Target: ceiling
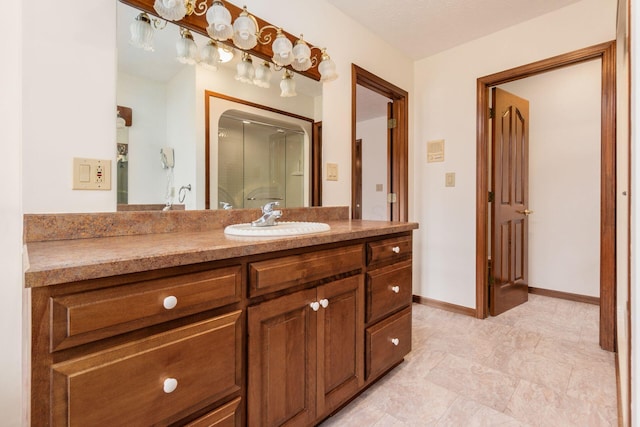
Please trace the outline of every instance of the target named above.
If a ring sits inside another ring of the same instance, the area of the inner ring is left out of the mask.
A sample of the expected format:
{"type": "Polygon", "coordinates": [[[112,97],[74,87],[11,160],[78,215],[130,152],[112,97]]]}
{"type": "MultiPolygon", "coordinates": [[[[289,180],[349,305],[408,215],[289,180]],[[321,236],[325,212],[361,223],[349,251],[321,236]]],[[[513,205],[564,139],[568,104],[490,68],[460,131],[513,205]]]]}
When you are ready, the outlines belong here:
{"type": "Polygon", "coordinates": [[[392,0],[325,0],[414,60],[418,60],[542,15],[579,1],[581,0],[392,0]]]}
{"type": "MultiPolygon", "coordinates": [[[[392,2],[380,0],[326,0],[338,9],[414,60],[418,60],[536,17],[581,0],[396,0],[392,2]]],[[[356,105],[357,122],[387,115],[387,99],[374,92],[357,86],[356,105]]]]}

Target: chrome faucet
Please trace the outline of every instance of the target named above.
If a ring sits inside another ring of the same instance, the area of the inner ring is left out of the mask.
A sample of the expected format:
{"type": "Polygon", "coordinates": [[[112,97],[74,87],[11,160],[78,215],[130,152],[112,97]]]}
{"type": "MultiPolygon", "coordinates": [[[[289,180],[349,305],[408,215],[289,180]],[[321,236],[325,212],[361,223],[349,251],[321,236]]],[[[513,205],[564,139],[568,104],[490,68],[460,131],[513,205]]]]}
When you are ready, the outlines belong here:
{"type": "Polygon", "coordinates": [[[262,207],[262,211],[263,215],[258,219],[251,223],[253,227],[261,227],[272,226],[276,225],[276,220],[282,216],[282,210],[274,210],[274,206],[279,206],[279,202],[275,201],[266,204],[262,207]]]}

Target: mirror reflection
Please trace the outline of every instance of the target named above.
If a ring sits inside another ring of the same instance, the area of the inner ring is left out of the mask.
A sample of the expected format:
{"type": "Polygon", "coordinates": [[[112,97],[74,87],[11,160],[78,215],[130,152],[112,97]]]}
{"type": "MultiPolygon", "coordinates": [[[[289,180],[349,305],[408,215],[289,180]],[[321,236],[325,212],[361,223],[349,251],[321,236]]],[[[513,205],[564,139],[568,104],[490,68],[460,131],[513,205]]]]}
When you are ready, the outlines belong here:
{"type": "MultiPolygon", "coordinates": [[[[132,109],[132,124],[126,127],[127,141],[120,143],[120,131],[115,147],[118,151],[118,197],[119,209],[127,204],[136,209],[148,206],[196,209],[204,209],[208,200],[211,208],[222,208],[218,182],[223,180],[219,168],[231,169],[226,157],[238,154],[223,143],[219,144],[217,136],[220,116],[233,109],[233,116],[251,115],[253,122],[272,123],[274,110],[289,113],[309,120],[274,119],[289,139],[261,155],[262,163],[273,166],[269,172],[256,172],[256,167],[248,167],[250,158],[233,167],[235,175],[242,173],[243,182],[251,182],[251,189],[238,190],[237,184],[224,183],[226,192],[231,192],[229,202],[234,209],[264,204],[257,198],[280,197],[286,200],[287,206],[309,206],[309,150],[312,122],[321,121],[322,99],[322,84],[295,73],[293,77],[296,96],[282,97],[281,82],[284,70],[275,70],[272,63],[269,88],[247,83],[238,78],[237,69],[243,58],[242,51],[227,49],[227,54],[234,53],[233,59],[225,63],[218,62],[218,69],[213,71],[202,63],[192,65],[176,60],[177,41],[181,39],[180,27],[172,23],[163,23],[153,30],[152,50],[137,48],[130,43],[130,26],[141,12],[118,1],[118,76],[116,100],[118,106],[125,106],[132,109]],[[220,106],[217,98],[205,96],[207,90],[247,102],[251,107],[242,103],[228,103],[220,106]],[[161,159],[161,150],[167,148],[173,151],[173,165],[168,169],[161,159]],[[275,192],[249,196],[248,191],[271,188],[275,192]],[[297,167],[301,168],[297,184],[290,178],[286,180],[297,167]],[[296,134],[303,138],[300,144],[292,142],[296,134]],[[217,110],[215,119],[206,110],[210,108],[217,110]],[[301,193],[302,197],[294,197],[293,193],[301,193]],[[272,182],[277,178],[281,180],[277,185],[272,182]],[[206,166],[207,144],[209,157],[206,166]],[[212,137],[207,141],[207,131],[212,137]]],[[[194,41],[200,49],[208,45],[208,39],[193,32],[194,41]]],[[[264,65],[257,58],[253,58],[253,66],[264,65]]]]}

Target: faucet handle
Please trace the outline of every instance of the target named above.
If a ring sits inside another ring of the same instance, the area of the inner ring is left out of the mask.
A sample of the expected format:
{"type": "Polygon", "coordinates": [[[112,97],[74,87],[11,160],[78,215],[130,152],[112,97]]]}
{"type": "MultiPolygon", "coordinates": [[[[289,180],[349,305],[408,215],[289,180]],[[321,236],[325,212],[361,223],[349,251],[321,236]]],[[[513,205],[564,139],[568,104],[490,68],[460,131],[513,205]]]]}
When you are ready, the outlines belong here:
{"type": "Polygon", "coordinates": [[[279,202],[278,201],[275,201],[267,203],[262,207],[262,212],[265,214],[272,213],[275,206],[279,206],[279,202]]]}

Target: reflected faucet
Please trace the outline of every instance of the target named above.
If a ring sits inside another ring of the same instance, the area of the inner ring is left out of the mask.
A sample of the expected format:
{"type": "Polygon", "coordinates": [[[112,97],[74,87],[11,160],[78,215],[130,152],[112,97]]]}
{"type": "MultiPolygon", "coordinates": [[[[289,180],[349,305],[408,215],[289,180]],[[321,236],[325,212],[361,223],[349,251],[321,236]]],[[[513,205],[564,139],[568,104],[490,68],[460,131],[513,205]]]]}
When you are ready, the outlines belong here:
{"type": "Polygon", "coordinates": [[[219,202],[219,203],[222,208],[222,209],[229,210],[233,208],[233,207],[230,203],[226,202],[219,202]]]}
{"type": "Polygon", "coordinates": [[[266,204],[262,207],[262,211],[263,215],[258,219],[252,222],[251,225],[254,227],[261,227],[272,226],[276,225],[276,220],[282,216],[282,210],[274,210],[274,206],[279,206],[279,202],[275,201],[266,204]]]}

